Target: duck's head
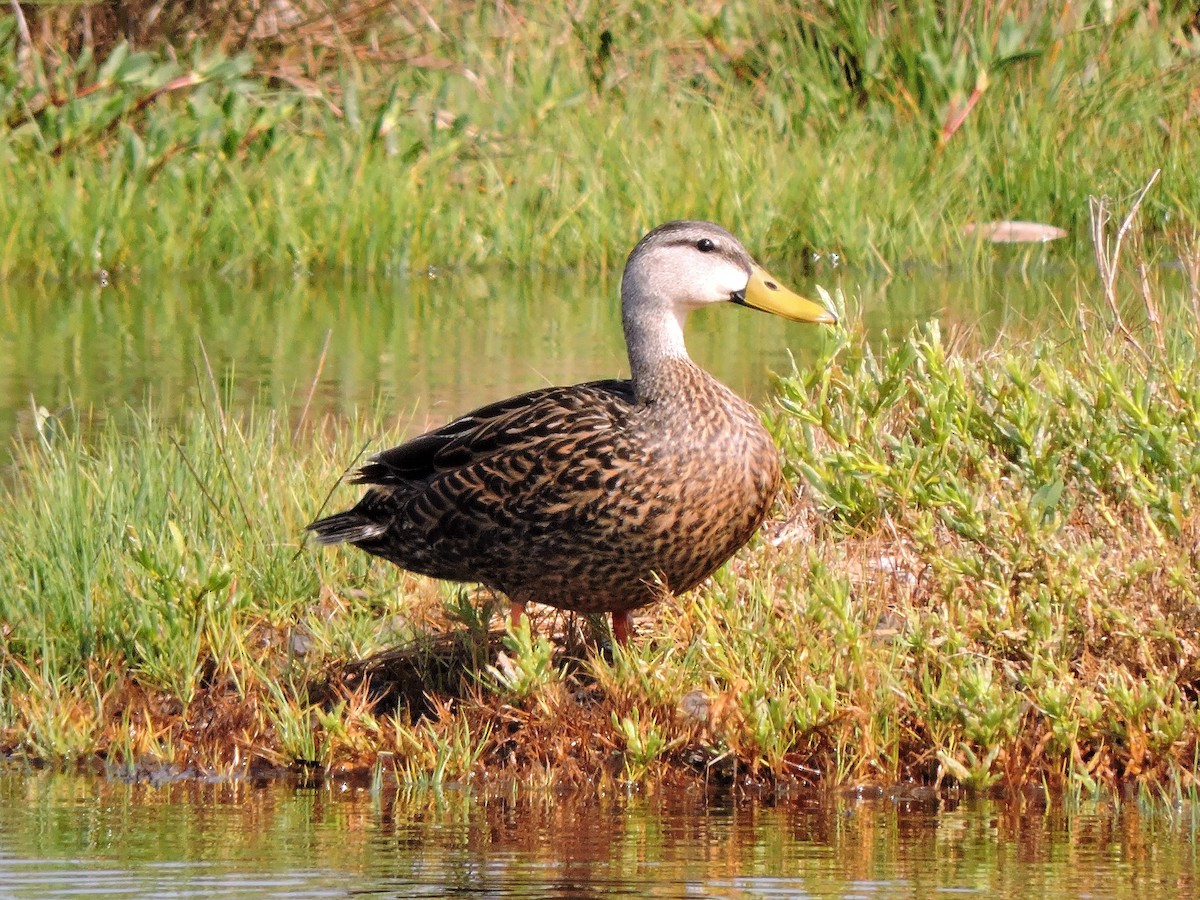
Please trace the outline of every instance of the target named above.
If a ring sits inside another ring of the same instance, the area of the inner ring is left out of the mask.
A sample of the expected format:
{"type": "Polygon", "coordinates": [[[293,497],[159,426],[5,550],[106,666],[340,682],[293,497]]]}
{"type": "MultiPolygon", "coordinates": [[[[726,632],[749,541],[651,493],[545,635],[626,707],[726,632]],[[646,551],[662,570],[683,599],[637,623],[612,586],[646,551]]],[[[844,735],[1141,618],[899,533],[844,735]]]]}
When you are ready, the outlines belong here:
{"type": "Polygon", "coordinates": [[[795,321],[835,324],[837,317],[823,306],[794,293],[755,262],[737,238],[720,226],[704,221],[672,221],[655,228],[641,239],[628,258],[622,281],[622,297],[625,304],[667,306],[681,314],[712,303],[730,302],[770,312],[795,321]]]}
{"type": "Polygon", "coordinates": [[[723,227],[704,221],[672,221],[655,228],[641,239],[628,258],[621,284],[623,317],[632,363],[637,370],[640,356],[656,357],[685,355],[682,340],[683,321],[692,310],[711,304],[729,302],[770,312],[795,321],[836,324],[837,317],[823,306],[792,292],[754,261],[742,244],[723,227]]]}

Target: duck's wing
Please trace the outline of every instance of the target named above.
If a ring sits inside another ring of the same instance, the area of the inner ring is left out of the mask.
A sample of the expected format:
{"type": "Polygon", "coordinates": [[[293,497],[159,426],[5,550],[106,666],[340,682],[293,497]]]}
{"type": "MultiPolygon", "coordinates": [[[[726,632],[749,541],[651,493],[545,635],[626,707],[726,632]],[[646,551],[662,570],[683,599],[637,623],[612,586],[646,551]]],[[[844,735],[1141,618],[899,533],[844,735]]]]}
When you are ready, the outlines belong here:
{"type": "MultiPolygon", "coordinates": [[[[433,529],[444,515],[459,516],[467,494],[474,496],[483,519],[471,527],[487,528],[486,520],[500,511],[489,508],[504,504],[506,494],[527,493],[549,500],[558,493],[544,486],[546,474],[538,459],[553,456],[563,459],[568,448],[610,438],[614,427],[623,422],[636,403],[631,381],[604,380],[563,387],[542,388],[482,407],[435,430],[373,456],[351,480],[370,487],[354,508],[316,521],[307,526],[319,543],[362,542],[383,537],[396,527],[402,508],[413,529],[433,529]],[[540,477],[530,476],[534,468],[543,470],[540,477]],[[411,505],[420,498],[419,510],[411,505]]],[[[396,559],[402,566],[414,564],[396,559]]]]}
{"type": "Polygon", "coordinates": [[[602,380],[569,386],[541,388],[479,408],[435,430],[372,456],[353,478],[353,483],[381,486],[398,486],[427,481],[440,473],[469,466],[503,451],[546,439],[580,433],[589,428],[589,418],[608,422],[623,415],[635,402],[632,383],[626,380],[602,380]]]}

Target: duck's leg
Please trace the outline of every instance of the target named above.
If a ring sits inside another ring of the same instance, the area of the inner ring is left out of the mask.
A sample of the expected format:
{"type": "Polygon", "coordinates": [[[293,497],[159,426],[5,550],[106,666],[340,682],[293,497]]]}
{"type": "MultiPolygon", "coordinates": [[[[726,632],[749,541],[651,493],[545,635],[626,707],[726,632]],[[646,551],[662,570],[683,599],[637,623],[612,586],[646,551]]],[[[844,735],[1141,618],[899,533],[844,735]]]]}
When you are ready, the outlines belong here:
{"type": "Polygon", "coordinates": [[[519,630],[521,623],[521,619],[526,615],[525,610],[525,603],[513,600],[510,603],[510,622],[513,631],[519,630]]]}
{"type": "Polygon", "coordinates": [[[633,617],[631,611],[626,610],[619,612],[613,610],[611,614],[612,620],[612,630],[614,639],[616,643],[624,645],[629,643],[629,639],[633,633],[633,617]]]}

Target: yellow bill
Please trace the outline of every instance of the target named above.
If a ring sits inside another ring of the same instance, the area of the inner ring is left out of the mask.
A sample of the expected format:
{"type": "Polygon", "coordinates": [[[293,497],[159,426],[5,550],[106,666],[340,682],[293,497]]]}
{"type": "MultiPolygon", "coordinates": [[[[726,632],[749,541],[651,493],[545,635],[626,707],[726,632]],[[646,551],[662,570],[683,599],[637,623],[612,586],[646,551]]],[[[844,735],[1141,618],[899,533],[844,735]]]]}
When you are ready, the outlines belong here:
{"type": "Polygon", "coordinates": [[[750,279],[745,289],[734,296],[734,302],[763,311],[769,312],[794,321],[827,324],[836,324],[838,320],[834,314],[823,306],[797,294],[785,287],[773,276],[756,263],[752,268],[750,279]]]}

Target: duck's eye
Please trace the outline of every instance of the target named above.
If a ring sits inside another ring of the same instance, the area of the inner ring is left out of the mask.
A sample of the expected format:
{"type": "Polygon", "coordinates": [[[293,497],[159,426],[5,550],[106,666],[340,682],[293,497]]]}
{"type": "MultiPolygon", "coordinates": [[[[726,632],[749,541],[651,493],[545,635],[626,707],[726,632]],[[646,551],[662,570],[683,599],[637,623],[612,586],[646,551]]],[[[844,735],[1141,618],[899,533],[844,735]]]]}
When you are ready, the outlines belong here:
{"type": "Polygon", "coordinates": [[[715,243],[710,238],[701,238],[696,243],[696,249],[703,253],[709,253],[715,251],[716,247],[715,243]]]}

